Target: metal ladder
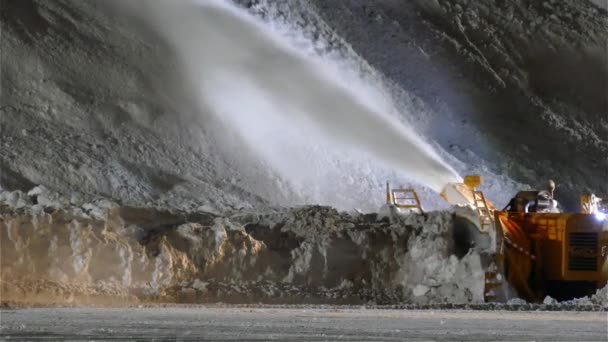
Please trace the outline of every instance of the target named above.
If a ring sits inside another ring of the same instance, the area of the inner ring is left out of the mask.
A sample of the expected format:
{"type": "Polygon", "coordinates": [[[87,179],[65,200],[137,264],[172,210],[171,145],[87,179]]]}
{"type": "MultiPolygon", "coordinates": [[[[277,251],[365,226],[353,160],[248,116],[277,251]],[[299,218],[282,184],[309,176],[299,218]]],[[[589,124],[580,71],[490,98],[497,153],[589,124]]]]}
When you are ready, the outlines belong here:
{"type": "Polygon", "coordinates": [[[494,221],[486,202],[485,197],[482,191],[472,190],[474,202],[475,207],[480,219],[480,229],[484,232],[489,232],[490,228],[494,226],[494,221]]]}
{"type": "Polygon", "coordinates": [[[422,208],[420,200],[415,190],[413,189],[393,189],[392,192],[392,201],[394,206],[398,208],[414,210],[421,214],[425,213],[422,208]]]}
{"type": "MultiPolygon", "coordinates": [[[[499,299],[496,291],[502,287],[503,281],[503,267],[504,257],[502,233],[497,231],[497,249],[495,257],[496,268],[485,272],[485,276],[484,297],[487,302],[492,302],[499,299]]],[[[480,231],[488,233],[492,227],[495,227],[494,219],[487,204],[485,197],[482,191],[472,190],[473,198],[475,207],[480,219],[480,231]]]]}

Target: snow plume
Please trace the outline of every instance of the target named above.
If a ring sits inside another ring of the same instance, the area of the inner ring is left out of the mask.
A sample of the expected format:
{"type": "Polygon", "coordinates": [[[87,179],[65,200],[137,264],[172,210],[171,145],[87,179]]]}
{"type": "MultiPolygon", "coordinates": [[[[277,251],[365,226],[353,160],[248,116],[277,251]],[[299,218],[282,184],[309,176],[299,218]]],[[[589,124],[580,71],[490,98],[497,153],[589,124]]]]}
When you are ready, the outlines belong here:
{"type": "MultiPolygon", "coordinates": [[[[139,13],[147,18],[174,47],[182,60],[185,73],[196,88],[201,112],[214,114],[222,123],[234,131],[283,177],[303,191],[310,200],[342,207],[349,205],[326,193],[339,193],[362,186],[360,180],[375,176],[375,184],[367,183],[368,187],[379,189],[383,180],[378,177],[378,170],[385,170],[385,175],[396,172],[440,192],[446,183],[460,180],[458,174],[438,156],[432,148],[400,121],[384,112],[385,104],[374,104],[360,87],[344,81],[336,66],[292,48],[288,40],[244,11],[224,1],[151,1],[137,2],[139,13]]],[[[364,193],[349,193],[348,196],[361,198],[364,193]]]]}

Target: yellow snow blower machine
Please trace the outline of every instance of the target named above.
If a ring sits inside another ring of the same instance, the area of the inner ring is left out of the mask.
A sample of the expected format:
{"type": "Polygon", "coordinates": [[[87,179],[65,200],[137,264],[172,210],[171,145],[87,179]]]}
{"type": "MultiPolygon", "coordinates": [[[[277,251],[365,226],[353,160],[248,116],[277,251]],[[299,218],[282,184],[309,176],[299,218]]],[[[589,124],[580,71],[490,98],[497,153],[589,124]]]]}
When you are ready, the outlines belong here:
{"type": "MultiPolygon", "coordinates": [[[[497,210],[477,188],[483,180],[478,176],[466,176],[463,183],[448,184],[441,195],[450,204],[462,207],[468,207],[473,214],[465,217],[456,212],[457,220],[455,231],[469,230],[465,235],[470,240],[489,242],[492,252],[491,261],[486,272],[486,301],[499,301],[504,299],[505,279],[518,297],[531,302],[541,302],[547,295],[561,301],[591,295],[608,283],[608,199],[602,199],[592,194],[581,195],[581,209],[579,213],[565,213],[560,210],[557,202],[553,197],[555,183],[551,180],[547,190],[535,191],[520,191],[503,210],[497,210]],[[472,226],[476,231],[469,235],[472,226]]],[[[422,207],[414,190],[388,190],[387,199],[390,205],[398,207],[422,207]],[[406,204],[398,200],[400,195],[407,195],[406,204]]]]}

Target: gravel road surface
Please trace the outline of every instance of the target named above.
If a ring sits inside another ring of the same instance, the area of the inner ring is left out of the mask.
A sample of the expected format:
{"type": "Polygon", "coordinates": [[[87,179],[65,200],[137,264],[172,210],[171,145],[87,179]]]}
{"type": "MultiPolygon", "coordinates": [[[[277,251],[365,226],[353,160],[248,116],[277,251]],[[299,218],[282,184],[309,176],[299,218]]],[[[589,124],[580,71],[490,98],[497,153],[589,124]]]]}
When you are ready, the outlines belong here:
{"type": "Polygon", "coordinates": [[[606,341],[608,337],[608,314],[600,312],[518,312],[496,311],[425,311],[346,309],[241,308],[192,307],[184,308],[100,309],[40,309],[6,310],[0,312],[1,326],[0,338],[4,340],[123,340],[128,339],[143,340],[254,341],[269,340],[292,341],[401,341],[405,340],[470,341],[508,340],[513,341],[531,340],[538,341],[606,341]]]}

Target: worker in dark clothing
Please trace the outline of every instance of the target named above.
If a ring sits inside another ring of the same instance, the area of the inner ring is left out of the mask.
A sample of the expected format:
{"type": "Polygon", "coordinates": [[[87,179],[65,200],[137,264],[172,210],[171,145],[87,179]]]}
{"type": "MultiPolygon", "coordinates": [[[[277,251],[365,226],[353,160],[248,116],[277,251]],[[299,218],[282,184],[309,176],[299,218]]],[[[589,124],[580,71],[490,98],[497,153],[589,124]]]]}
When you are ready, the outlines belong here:
{"type": "Polygon", "coordinates": [[[514,212],[558,212],[557,205],[557,201],[554,200],[553,195],[556,188],[556,184],[553,180],[549,180],[548,185],[548,190],[536,191],[521,191],[513,198],[512,198],[503,211],[507,210],[514,212]]]}

